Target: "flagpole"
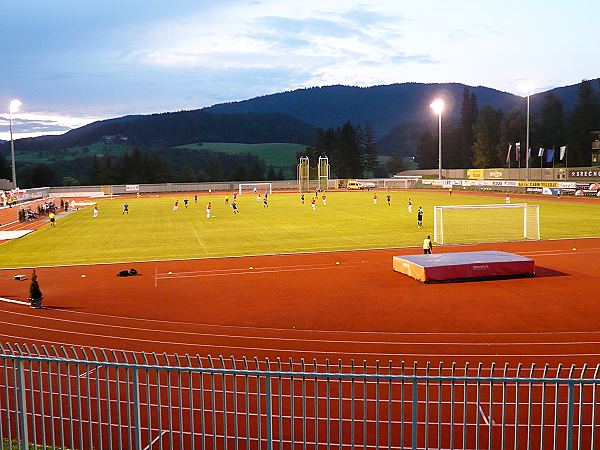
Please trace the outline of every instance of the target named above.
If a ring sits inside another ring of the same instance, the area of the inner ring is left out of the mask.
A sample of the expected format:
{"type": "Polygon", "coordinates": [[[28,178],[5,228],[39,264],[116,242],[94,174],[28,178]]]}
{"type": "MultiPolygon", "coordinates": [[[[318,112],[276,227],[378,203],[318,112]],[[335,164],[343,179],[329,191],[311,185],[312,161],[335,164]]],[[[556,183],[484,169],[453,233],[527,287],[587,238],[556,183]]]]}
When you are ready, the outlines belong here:
{"type": "Polygon", "coordinates": [[[526,181],[529,181],[529,144],[530,146],[529,140],[530,128],[529,130],[530,110],[530,95],[528,92],[527,97],[527,109],[526,132],[526,153],[527,151],[526,158],[526,181]]]}
{"type": "Polygon", "coordinates": [[[542,155],[540,157],[540,178],[543,182],[544,177],[543,170],[543,158],[544,156],[542,152],[542,155]]]}
{"type": "Polygon", "coordinates": [[[565,150],[565,156],[566,174],[566,179],[567,181],[569,176],[568,171],[569,171],[568,166],[568,145],[567,148],[565,150]]]}
{"type": "MultiPolygon", "coordinates": [[[[553,151],[552,160],[552,178],[553,182],[555,179],[555,175],[554,171],[555,167],[555,156],[554,158],[555,153],[553,151]]],[[[554,151],[554,146],[553,149],[554,151]]]]}

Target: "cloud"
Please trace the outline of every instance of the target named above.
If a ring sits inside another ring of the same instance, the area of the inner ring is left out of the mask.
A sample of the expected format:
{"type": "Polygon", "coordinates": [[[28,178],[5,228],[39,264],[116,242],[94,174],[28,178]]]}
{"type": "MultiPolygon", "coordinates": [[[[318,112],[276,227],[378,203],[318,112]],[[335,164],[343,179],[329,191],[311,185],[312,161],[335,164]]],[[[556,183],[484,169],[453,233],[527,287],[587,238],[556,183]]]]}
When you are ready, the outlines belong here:
{"type": "MultiPolygon", "coordinates": [[[[48,113],[21,113],[17,114],[13,114],[13,138],[16,139],[45,135],[55,135],[62,134],[74,128],[82,126],[101,119],[99,117],[83,116],[74,117],[48,113]]],[[[0,128],[7,128],[6,132],[0,134],[0,140],[10,140],[10,134],[8,130],[9,122],[9,117],[5,115],[0,115],[0,128]]]]}

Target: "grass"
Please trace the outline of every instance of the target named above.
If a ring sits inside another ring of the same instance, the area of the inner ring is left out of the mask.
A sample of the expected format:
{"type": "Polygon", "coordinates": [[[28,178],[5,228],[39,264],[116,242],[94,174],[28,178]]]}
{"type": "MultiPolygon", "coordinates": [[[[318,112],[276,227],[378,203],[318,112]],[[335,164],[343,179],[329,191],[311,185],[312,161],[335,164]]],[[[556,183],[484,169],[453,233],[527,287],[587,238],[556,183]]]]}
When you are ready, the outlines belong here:
{"type": "MultiPolygon", "coordinates": [[[[100,263],[213,257],[241,255],[269,254],[418,246],[427,234],[433,235],[433,206],[443,204],[478,204],[503,203],[503,197],[456,193],[451,197],[439,192],[414,191],[409,192],[392,192],[392,206],[388,208],[384,192],[379,192],[378,205],[373,205],[373,192],[334,192],[327,194],[327,207],[318,202],[316,214],[311,209],[310,200],[314,194],[305,194],[306,201],[303,206],[297,193],[271,194],[268,210],[250,193],[237,198],[240,214],[236,215],[224,203],[224,194],[200,196],[197,205],[189,195],[191,203],[187,210],[182,205],[183,196],[179,196],[179,211],[171,212],[175,197],[127,198],[130,214],[121,215],[123,198],[98,200],[99,218],[93,219],[91,206],[66,216],[58,216],[56,229],[45,226],[22,238],[0,245],[0,268],[33,267],[49,265],[100,263]],[[423,229],[416,228],[416,211],[421,205],[425,212],[423,229]],[[214,218],[206,220],[205,206],[210,199],[214,218]],[[409,216],[406,206],[409,195],[413,201],[413,213],[409,216]]],[[[600,202],[573,202],[541,197],[528,203],[540,205],[541,233],[543,239],[600,236],[600,202]]],[[[497,227],[507,226],[498,222],[497,227]]]]}
{"type": "Polygon", "coordinates": [[[298,160],[296,156],[298,152],[304,152],[307,145],[288,143],[268,143],[254,144],[232,143],[203,143],[199,144],[190,144],[180,146],[176,148],[183,148],[202,151],[201,150],[219,152],[230,154],[244,154],[249,153],[258,156],[265,161],[267,167],[272,164],[276,170],[282,169],[286,175],[293,175],[291,168],[297,164],[298,160]]]}

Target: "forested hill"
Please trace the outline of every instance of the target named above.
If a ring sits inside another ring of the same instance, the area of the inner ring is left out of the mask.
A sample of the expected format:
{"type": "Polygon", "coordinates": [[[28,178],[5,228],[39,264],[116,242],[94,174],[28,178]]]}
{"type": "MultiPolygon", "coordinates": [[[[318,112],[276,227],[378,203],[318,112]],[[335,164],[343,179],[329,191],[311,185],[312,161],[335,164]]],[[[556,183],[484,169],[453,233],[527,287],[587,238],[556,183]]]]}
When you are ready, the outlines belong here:
{"type": "Polygon", "coordinates": [[[459,118],[464,87],[468,87],[476,96],[479,105],[489,104],[505,112],[522,103],[522,98],[512,94],[485,87],[472,87],[457,83],[437,84],[405,83],[368,87],[364,88],[338,85],[303,89],[269,95],[242,101],[220,104],[203,110],[212,112],[225,113],[260,112],[265,113],[277,112],[295,117],[318,128],[338,127],[347,121],[358,124],[369,122],[373,125],[377,137],[381,138],[393,127],[402,123],[431,122],[431,111],[429,105],[433,99],[439,96],[443,97],[447,104],[447,117],[451,120],[459,118]]]}
{"type": "MultiPolygon", "coordinates": [[[[238,142],[243,143],[284,142],[311,145],[314,141],[316,131],[314,127],[293,117],[277,113],[255,113],[249,112],[229,114],[221,114],[198,110],[139,116],[138,115],[100,121],[72,130],[60,136],[45,136],[34,138],[20,139],[18,143],[19,150],[24,151],[54,150],[77,146],[89,145],[100,140],[106,135],[122,135],[127,137],[130,144],[146,147],[165,148],[196,142],[238,142]]],[[[0,149],[9,145],[0,143],[0,149]]]]}

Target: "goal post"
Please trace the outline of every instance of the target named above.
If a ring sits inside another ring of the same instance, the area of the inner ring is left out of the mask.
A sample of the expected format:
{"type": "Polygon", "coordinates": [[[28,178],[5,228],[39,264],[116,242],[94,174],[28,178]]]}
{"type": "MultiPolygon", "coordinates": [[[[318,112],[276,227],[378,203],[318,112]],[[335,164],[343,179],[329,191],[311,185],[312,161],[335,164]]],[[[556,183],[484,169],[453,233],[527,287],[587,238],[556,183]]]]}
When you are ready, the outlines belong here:
{"type": "Polygon", "coordinates": [[[297,166],[297,170],[298,188],[300,192],[308,191],[310,186],[309,187],[310,181],[310,171],[309,160],[308,156],[302,156],[298,165],[297,166]]]}
{"type": "Polygon", "coordinates": [[[539,218],[539,206],[524,204],[494,204],[490,205],[468,205],[434,206],[434,242],[441,244],[462,244],[486,242],[502,242],[540,239],[539,218]]]}
{"type": "Polygon", "coordinates": [[[251,192],[260,191],[267,191],[270,195],[272,192],[272,183],[266,182],[260,182],[256,183],[239,183],[239,194],[241,195],[245,192],[251,192]]]}

